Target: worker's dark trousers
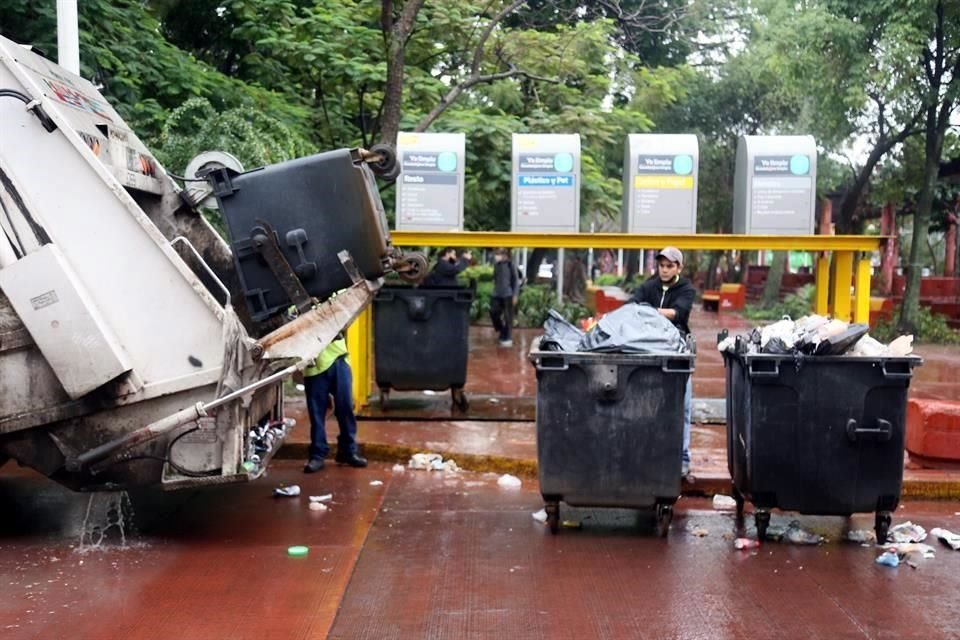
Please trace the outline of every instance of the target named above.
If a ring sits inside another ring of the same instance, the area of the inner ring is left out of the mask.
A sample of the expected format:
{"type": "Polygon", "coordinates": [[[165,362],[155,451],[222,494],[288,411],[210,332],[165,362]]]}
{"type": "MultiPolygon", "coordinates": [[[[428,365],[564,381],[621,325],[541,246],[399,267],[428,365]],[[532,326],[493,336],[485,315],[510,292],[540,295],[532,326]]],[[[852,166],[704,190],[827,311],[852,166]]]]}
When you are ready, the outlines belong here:
{"type": "Polygon", "coordinates": [[[329,452],[325,427],[325,419],[329,401],[328,395],[333,395],[335,415],[339,425],[340,433],[338,437],[338,452],[340,456],[356,454],[357,449],[356,438],[357,425],[353,409],[352,386],[352,371],[346,357],[342,355],[327,370],[319,374],[305,378],[305,392],[311,427],[311,443],[309,451],[310,459],[326,457],[329,452]]]}

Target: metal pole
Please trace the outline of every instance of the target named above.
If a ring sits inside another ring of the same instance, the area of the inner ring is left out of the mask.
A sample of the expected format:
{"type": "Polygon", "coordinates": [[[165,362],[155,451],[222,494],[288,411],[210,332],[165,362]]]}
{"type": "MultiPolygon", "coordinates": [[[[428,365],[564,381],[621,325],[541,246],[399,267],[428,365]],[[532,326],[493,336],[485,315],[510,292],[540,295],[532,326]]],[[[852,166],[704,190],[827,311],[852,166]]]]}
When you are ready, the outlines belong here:
{"type": "MultiPolygon", "coordinates": [[[[588,248],[588,258],[587,265],[588,275],[588,279],[593,280],[594,251],[593,247],[588,248]]],[[[592,235],[595,231],[595,223],[591,221],[590,226],[590,232],[592,235]]]]}
{"type": "Polygon", "coordinates": [[[563,284],[564,262],[565,250],[561,247],[558,251],[558,256],[556,268],[557,270],[557,298],[558,304],[562,304],[563,300],[563,284]]]}
{"type": "Polygon", "coordinates": [[[527,273],[528,257],[528,247],[523,247],[521,253],[522,271],[525,278],[527,273]]]}
{"type": "Polygon", "coordinates": [[[61,67],[78,75],[80,74],[79,51],[79,38],[77,0],[57,0],[58,57],[58,62],[61,67]]]}
{"type": "Polygon", "coordinates": [[[623,265],[624,255],[624,249],[618,249],[617,270],[617,275],[622,278],[624,271],[623,265]]]}

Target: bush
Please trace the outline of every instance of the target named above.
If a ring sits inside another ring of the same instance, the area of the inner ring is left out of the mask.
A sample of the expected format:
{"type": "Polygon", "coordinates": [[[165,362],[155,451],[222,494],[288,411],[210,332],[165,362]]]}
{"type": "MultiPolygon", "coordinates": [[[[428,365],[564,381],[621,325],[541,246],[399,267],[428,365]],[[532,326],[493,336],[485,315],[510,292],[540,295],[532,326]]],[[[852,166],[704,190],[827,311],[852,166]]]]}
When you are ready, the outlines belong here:
{"type": "MultiPolygon", "coordinates": [[[[918,317],[917,330],[914,336],[916,342],[927,344],[960,344],[960,333],[949,326],[945,317],[939,314],[934,314],[928,308],[920,307],[918,317]]],[[[879,341],[888,343],[900,335],[897,326],[901,311],[901,307],[897,306],[890,321],[882,321],[870,331],[870,335],[879,341]]]]}
{"type": "Polygon", "coordinates": [[[624,283],[624,278],[615,274],[600,274],[594,282],[594,285],[598,287],[611,286],[620,286],[624,283]]]}
{"type": "Polygon", "coordinates": [[[749,319],[759,321],[775,321],[787,316],[795,320],[811,313],[814,305],[815,289],[814,285],[808,284],[799,289],[796,293],[787,295],[783,301],[768,309],[763,308],[752,305],[748,305],[744,311],[744,315],[749,319]]]}
{"type": "Polygon", "coordinates": [[[478,283],[493,282],[493,274],[494,270],[493,265],[487,264],[468,266],[465,270],[458,275],[458,281],[465,286],[469,286],[469,283],[472,279],[478,283]]]}
{"type": "MultiPolygon", "coordinates": [[[[523,328],[538,328],[542,327],[551,308],[555,309],[569,321],[574,322],[589,315],[588,309],[581,305],[569,303],[558,306],[554,289],[546,285],[532,285],[521,288],[518,303],[515,309],[515,326],[523,328]]],[[[473,322],[486,320],[489,316],[490,305],[493,289],[493,282],[478,282],[476,290],[476,297],[471,307],[470,316],[473,322]]]]}

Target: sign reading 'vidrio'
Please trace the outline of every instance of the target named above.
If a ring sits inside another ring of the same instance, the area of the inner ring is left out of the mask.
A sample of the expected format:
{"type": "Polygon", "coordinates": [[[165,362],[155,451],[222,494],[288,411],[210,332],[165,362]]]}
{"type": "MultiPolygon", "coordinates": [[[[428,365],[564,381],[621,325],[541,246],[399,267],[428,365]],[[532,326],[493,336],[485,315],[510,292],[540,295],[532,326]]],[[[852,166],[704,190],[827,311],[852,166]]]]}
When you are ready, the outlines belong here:
{"type": "Polygon", "coordinates": [[[578,134],[514,134],[512,142],[512,230],[517,231],[540,232],[579,232],[580,184],[580,138],[578,134]]]}
{"type": "Polygon", "coordinates": [[[817,151],[813,136],[744,136],[739,139],[737,150],[734,195],[734,232],[744,234],[773,235],[808,235],[814,233],[817,151]]]}
{"type": "Polygon", "coordinates": [[[631,233],[693,234],[696,228],[698,181],[698,140],[694,134],[630,134],[625,148],[622,223],[622,231],[631,233]]]}
{"type": "Polygon", "coordinates": [[[400,133],[398,137],[397,154],[402,167],[397,182],[396,215],[396,229],[401,230],[438,231],[463,231],[465,144],[465,134],[453,133],[400,133]]]}

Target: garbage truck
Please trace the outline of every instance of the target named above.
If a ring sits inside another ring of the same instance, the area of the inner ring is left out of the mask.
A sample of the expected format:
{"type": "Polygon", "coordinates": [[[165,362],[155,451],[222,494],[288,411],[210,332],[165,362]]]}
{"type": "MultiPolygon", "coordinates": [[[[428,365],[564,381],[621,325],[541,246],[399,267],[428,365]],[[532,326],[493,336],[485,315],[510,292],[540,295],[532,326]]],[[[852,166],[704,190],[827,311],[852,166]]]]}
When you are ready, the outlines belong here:
{"type": "Polygon", "coordinates": [[[376,179],[396,179],[397,164],[391,148],[341,149],[244,172],[223,154],[205,154],[192,177],[167,172],[95,86],[16,42],[0,37],[0,466],[15,460],[74,490],[93,491],[155,485],[168,489],[249,481],[262,475],[293,424],[284,415],[284,381],[313,360],[372,300],[385,276],[393,272],[415,283],[427,267],[421,255],[405,254],[392,245],[376,179]],[[224,240],[202,214],[202,206],[218,206],[228,233],[224,240]]]}

